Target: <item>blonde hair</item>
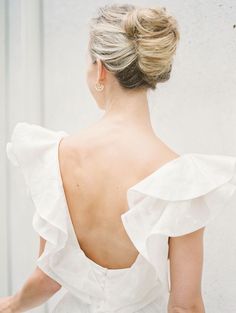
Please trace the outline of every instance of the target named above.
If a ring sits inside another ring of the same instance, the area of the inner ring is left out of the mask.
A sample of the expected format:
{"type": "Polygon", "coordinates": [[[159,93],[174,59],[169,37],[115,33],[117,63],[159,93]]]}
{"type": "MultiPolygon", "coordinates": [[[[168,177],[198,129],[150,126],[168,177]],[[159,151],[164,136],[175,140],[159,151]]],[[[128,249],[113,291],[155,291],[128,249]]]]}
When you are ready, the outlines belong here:
{"type": "Polygon", "coordinates": [[[113,73],[118,80],[121,86],[125,88],[148,88],[155,89],[158,82],[163,82],[169,79],[172,66],[173,58],[179,38],[179,33],[176,20],[171,15],[167,14],[166,9],[157,7],[153,8],[144,8],[126,4],[111,4],[98,8],[98,15],[90,19],[90,29],[89,52],[94,63],[98,57],[106,69],[113,73]]]}

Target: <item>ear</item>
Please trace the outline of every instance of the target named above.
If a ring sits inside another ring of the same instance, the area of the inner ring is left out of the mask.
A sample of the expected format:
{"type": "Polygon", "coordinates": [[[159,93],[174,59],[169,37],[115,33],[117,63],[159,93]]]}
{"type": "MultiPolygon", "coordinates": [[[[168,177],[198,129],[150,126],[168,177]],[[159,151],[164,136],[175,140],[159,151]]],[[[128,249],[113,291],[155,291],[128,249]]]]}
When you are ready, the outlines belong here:
{"type": "Polygon", "coordinates": [[[97,59],[97,81],[103,81],[105,79],[106,75],[106,70],[103,64],[100,59],[97,59]]]}

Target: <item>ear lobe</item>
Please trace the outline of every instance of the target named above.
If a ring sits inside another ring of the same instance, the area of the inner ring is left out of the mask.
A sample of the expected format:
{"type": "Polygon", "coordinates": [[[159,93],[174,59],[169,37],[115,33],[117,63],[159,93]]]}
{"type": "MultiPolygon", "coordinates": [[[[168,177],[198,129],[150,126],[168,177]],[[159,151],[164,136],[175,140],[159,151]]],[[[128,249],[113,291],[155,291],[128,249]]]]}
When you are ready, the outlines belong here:
{"type": "Polygon", "coordinates": [[[105,74],[106,70],[101,60],[100,59],[96,59],[98,67],[98,75],[97,77],[98,81],[103,80],[105,79],[106,73],[105,74]]]}

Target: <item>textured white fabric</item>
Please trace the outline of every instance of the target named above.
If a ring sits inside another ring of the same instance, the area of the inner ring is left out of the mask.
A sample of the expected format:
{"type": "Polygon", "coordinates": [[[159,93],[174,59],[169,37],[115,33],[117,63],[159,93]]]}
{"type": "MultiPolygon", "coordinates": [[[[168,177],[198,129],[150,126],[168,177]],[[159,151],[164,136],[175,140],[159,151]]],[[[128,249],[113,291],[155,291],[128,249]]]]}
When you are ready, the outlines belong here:
{"type": "Polygon", "coordinates": [[[35,206],[35,211],[32,224],[36,232],[46,240],[45,250],[37,260],[37,264],[44,272],[63,286],[68,291],[54,308],[53,313],[100,313],[108,313],[112,312],[123,313],[166,313],[169,289],[168,272],[168,237],[180,236],[194,231],[205,226],[217,216],[225,208],[236,189],[236,157],[225,155],[214,155],[194,153],[186,153],[160,167],[150,175],[127,190],[127,198],[129,210],[121,215],[121,219],[127,233],[139,252],[138,257],[131,267],[123,269],[107,269],[97,264],[88,258],[80,247],[70,218],[61,178],[58,159],[58,146],[61,139],[69,135],[64,131],[54,131],[36,124],[20,122],[15,125],[12,134],[11,139],[6,146],[7,155],[13,164],[22,170],[28,192],[35,206]]]}

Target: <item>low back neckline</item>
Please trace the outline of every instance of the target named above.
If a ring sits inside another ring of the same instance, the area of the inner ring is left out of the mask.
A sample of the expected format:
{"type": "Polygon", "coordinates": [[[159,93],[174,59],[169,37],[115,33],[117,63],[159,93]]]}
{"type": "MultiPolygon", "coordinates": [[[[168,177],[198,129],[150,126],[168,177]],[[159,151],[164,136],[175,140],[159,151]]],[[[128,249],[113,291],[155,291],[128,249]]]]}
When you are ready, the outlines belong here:
{"type": "MultiPolygon", "coordinates": [[[[142,258],[142,256],[139,252],[135,260],[131,265],[130,267],[122,268],[118,268],[112,269],[104,267],[94,261],[88,257],[82,249],[79,242],[73,225],[68,206],[67,202],[61,174],[59,156],[59,148],[60,144],[65,137],[69,136],[70,135],[66,132],[64,130],[62,136],[60,131],[60,135],[57,140],[56,145],[56,158],[57,176],[59,185],[61,189],[61,192],[63,196],[65,206],[65,210],[68,217],[69,224],[73,238],[73,239],[75,246],[83,256],[91,265],[96,267],[101,270],[107,272],[117,273],[124,272],[128,271],[134,268],[139,262],[142,258]]],[[[158,172],[163,168],[175,161],[180,159],[185,155],[183,154],[167,162],[163,165],[158,168],[134,185],[133,185],[127,189],[127,192],[145,181],[158,172]]],[[[128,212],[130,208],[128,208],[127,212],[122,213],[121,216],[128,212]]]]}

